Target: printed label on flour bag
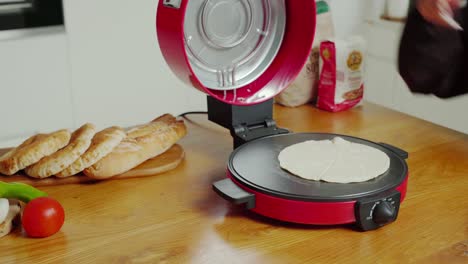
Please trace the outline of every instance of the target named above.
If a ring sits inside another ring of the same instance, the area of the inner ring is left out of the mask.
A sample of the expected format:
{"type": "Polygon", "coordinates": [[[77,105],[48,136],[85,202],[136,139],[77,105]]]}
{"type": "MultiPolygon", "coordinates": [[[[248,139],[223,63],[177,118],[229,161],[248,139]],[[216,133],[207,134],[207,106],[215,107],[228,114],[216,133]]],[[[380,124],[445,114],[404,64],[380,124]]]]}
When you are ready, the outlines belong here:
{"type": "Polygon", "coordinates": [[[324,110],[335,112],[342,111],[353,107],[359,103],[363,98],[364,86],[364,66],[365,62],[364,53],[364,39],[355,37],[347,41],[325,41],[320,44],[320,73],[317,103],[317,107],[324,110]]]}

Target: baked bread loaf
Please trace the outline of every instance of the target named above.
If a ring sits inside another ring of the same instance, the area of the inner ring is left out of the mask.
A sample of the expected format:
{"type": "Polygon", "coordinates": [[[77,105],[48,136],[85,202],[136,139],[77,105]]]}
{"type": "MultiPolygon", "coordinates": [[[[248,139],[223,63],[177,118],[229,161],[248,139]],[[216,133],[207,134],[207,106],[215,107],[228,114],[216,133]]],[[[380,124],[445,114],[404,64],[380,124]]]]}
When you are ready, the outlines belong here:
{"type": "Polygon", "coordinates": [[[147,135],[157,131],[162,128],[163,128],[169,124],[173,123],[177,120],[176,119],[175,117],[169,114],[165,114],[155,119],[149,123],[137,126],[127,131],[127,138],[135,138],[147,135]]]}
{"type": "Polygon", "coordinates": [[[38,162],[26,168],[25,171],[29,176],[36,178],[46,178],[61,172],[75,162],[90,146],[96,129],[93,124],[85,124],[74,132],[71,136],[69,144],[64,148],[42,159],[38,162]]]}
{"type": "Polygon", "coordinates": [[[62,171],[56,174],[56,176],[62,178],[71,176],[77,174],[81,172],[86,168],[94,164],[103,158],[110,153],[111,153],[114,148],[120,144],[122,140],[126,137],[126,134],[122,128],[114,126],[103,130],[99,132],[94,136],[92,140],[91,145],[86,152],[68,167],[62,171]]]}
{"type": "Polygon", "coordinates": [[[136,167],[122,174],[112,177],[115,178],[121,178],[140,177],[151,176],[174,169],[181,163],[185,156],[184,149],[180,145],[176,144],[171,147],[171,148],[160,155],[149,159],[136,167]]]}
{"type": "Polygon", "coordinates": [[[30,137],[19,146],[4,154],[0,159],[0,173],[7,175],[12,175],[25,168],[36,163],[43,158],[54,153],[68,144],[71,136],[70,132],[64,129],[48,134],[40,134],[30,137]]]}
{"type": "Polygon", "coordinates": [[[149,124],[157,123],[157,130],[153,126],[142,128],[138,134],[139,136],[134,138],[128,137],[121,142],[111,153],[93,165],[84,170],[84,174],[89,177],[100,180],[109,178],[113,176],[121,174],[134,168],[147,160],[163,153],[183,137],[186,135],[187,131],[183,121],[176,121],[175,118],[168,118],[167,116],[149,124]]]}

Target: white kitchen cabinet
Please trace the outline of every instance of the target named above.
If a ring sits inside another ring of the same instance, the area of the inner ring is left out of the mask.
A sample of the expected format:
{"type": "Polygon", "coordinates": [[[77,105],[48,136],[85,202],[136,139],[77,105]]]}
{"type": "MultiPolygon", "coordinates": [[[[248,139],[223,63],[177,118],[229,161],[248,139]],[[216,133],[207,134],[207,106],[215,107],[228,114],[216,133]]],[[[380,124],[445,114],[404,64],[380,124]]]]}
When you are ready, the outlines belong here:
{"type": "Polygon", "coordinates": [[[168,67],[161,54],[156,37],[155,21],[157,1],[151,0],[130,1],[122,0],[104,0],[100,1],[86,0],[64,0],[64,6],[67,31],[70,42],[71,72],[73,91],[73,103],[75,111],[76,125],[86,122],[93,122],[101,127],[113,125],[125,126],[148,121],[157,116],[166,112],[175,114],[190,110],[205,110],[205,94],[195,91],[178,80],[168,67]]]}
{"type": "Polygon", "coordinates": [[[389,62],[393,62],[396,60],[398,51],[398,43],[400,39],[402,28],[400,23],[381,21],[376,22],[368,22],[363,24],[364,30],[363,29],[364,34],[363,34],[367,41],[368,54],[379,59],[380,60],[389,62]]]}
{"type": "Polygon", "coordinates": [[[64,27],[49,27],[48,28],[0,31],[0,112],[2,116],[0,131],[0,141],[22,138],[34,133],[69,127],[73,127],[72,98],[69,75],[68,45],[64,27]]]}
{"type": "Polygon", "coordinates": [[[382,21],[372,21],[364,24],[364,30],[368,45],[368,53],[365,98],[368,101],[388,107],[443,126],[468,134],[468,118],[464,115],[468,110],[468,96],[463,96],[451,99],[442,99],[427,95],[412,94],[400,76],[397,70],[397,53],[403,25],[402,23],[382,21]]]}
{"type": "Polygon", "coordinates": [[[400,111],[409,113],[415,116],[432,122],[444,126],[463,132],[468,134],[468,118],[466,115],[468,108],[468,96],[455,97],[455,98],[442,100],[434,96],[414,95],[408,90],[406,85],[400,76],[397,74],[395,85],[395,96],[398,101],[397,105],[400,111]]]}
{"type": "Polygon", "coordinates": [[[345,38],[350,36],[354,34],[362,34],[362,24],[365,13],[368,0],[325,0],[329,3],[334,25],[335,33],[336,38],[345,38]]]}
{"type": "Polygon", "coordinates": [[[393,90],[394,74],[388,74],[394,72],[394,66],[386,62],[371,56],[367,57],[366,73],[366,77],[364,98],[369,101],[376,102],[382,105],[390,108],[394,108],[394,94],[393,90]]]}

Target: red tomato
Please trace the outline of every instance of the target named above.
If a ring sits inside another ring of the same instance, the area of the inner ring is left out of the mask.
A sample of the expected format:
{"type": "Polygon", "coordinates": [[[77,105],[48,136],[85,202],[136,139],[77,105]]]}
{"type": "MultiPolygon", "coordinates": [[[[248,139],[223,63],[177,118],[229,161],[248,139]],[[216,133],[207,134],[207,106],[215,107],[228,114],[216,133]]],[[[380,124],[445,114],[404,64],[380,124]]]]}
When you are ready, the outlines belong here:
{"type": "Polygon", "coordinates": [[[33,237],[41,238],[50,236],[54,234],[60,230],[64,222],[64,210],[58,201],[48,197],[40,197],[33,200],[26,204],[22,217],[22,225],[28,236],[33,237]]]}

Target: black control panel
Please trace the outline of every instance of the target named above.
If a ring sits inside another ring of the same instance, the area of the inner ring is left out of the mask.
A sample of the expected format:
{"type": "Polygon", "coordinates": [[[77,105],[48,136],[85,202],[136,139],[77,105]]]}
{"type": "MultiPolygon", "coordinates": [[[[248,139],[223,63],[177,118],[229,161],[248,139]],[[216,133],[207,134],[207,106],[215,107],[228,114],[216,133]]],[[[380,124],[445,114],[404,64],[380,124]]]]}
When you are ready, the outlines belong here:
{"type": "Polygon", "coordinates": [[[398,213],[400,205],[401,193],[395,190],[385,195],[378,196],[370,198],[362,199],[356,202],[355,207],[355,211],[356,223],[359,228],[364,231],[373,230],[392,222],[396,220],[398,213]]]}

